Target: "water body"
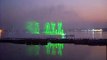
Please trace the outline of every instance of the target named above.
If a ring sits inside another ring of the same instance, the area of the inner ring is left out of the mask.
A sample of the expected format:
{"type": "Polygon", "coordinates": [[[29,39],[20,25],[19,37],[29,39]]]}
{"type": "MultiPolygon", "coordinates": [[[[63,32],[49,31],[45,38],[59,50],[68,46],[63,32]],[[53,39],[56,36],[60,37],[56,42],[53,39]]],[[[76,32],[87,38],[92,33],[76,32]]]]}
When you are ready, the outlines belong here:
{"type": "MultiPolygon", "coordinates": [[[[0,60],[106,60],[106,55],[107,51],[105,50],[107,50],[106,46],[93,46],[83,45],[67,44],[54,44],[42,45],[44,46],[40,45],[30,45],[18,44],[4,43],[0,43],[0,60]]],[[[91,32],[72,32],[69,34],[73,34],[77,37],[74,38],[94,38],[101,39],[99,38],[107,39],[107,32],[93,32],[95,33],[91,32]]]]}
{"type": "Polygon", "coordinates": [[[1,42],[0,47],[0,60],[106,60],[106,46],[93,46],[81,45],[65,44],[63,50],[62,48],[60,52],[63,54],[58,54],[58,48],[53,49],[55,50],[51,49],[49,50],[52,51],[53,51],[53,53],[51,52],[49,55],[46,51],[46,47],[45,46],[33,45],[26,45],[10,44],[2,44],[1,42]]]}

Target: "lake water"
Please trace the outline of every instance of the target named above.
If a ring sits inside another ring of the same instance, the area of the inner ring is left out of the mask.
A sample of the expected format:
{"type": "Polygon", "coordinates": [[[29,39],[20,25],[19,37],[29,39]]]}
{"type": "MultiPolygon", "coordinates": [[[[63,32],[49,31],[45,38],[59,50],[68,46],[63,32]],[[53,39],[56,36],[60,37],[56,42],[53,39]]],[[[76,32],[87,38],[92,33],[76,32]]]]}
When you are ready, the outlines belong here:
{"type": "Polygon", "coordinates": [[[106,60],[106,46],[95,46],[81,45],[65,44],[63,44],[63,48],[62,49],[60,45],[56,47],[55,45],[51,46],[51,48],[47,48],[46,46],[34,45],[26,45],[10,44],[5,44],[1,43],[0,46],[0,60],[106,60]]]}
{"type": "MultiPolygon", "coordinates": [[[[27,45],[21,44],[23,45],[19,44],[4,43],[0,43],[0,60],[106,60],[106,55],[107,51],[105,50],[107,50],[106,46],[94,46],[82,45],[66,44],[53,44],[49,43],[48,45],[27,45]]],[[[107,32],[93,32],[95,33],[91,32],[73,32],[69,34],[73,34],[77,37],[74,38],[94,38],[101,39],[99,38],[107,39],[107,32]]]]}

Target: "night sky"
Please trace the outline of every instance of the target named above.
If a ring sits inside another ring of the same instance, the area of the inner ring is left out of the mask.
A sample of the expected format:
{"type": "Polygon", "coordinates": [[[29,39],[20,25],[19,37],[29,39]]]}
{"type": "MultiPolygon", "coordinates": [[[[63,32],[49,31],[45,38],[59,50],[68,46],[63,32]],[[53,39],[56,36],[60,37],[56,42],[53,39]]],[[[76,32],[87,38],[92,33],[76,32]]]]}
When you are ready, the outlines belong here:
{"type": "Polygon", "coordinates": [[[49,21],[50,22],[55,22],[62,21],[63,23],[63,25],[64,29],[68,30],[69,29],[80,29],[97,28],[107,28],[107,0],[0,0],[0,28],[4,29],[7,32],[14,32],[16,31],[21,33],[25,32],[25,25],[27,21],[39,21],[42,25],[49,21]]]}

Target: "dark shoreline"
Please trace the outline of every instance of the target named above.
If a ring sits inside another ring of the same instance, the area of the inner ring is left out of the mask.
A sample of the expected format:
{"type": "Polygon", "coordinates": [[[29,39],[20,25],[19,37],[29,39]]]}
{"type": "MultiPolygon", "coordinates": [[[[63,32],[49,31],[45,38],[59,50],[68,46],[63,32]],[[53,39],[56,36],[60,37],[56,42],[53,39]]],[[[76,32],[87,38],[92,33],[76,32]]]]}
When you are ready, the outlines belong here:
{"type": "Polygon", "coordinates": [[[107,39],[57,39],[51,38],[47,39],[43,39],[29,38],[1,38],[0,41],[0,43],[9,43],[20,44],[33,45],[48,45],[46,44],[50,42],[51,43],[59,43],[70,44],[83,45],[97,46],[107,46],[107,39]]]}

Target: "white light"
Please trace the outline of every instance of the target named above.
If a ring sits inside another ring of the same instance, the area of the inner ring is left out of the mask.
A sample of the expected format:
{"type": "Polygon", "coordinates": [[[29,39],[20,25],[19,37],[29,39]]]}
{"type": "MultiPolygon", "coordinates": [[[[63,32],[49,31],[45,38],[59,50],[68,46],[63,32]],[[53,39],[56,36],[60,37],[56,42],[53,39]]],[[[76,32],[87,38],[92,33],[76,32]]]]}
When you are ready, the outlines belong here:
{"type": "Polygon", "coordinates": [[[2,32],[1,28],[0,30],[0,34],[2,32]]]}
{"type": "Polygon", "coordinates": [[[93,29],[90,31],[93,31],[100,32],[104,30],[100,29],[93,29]]]}

